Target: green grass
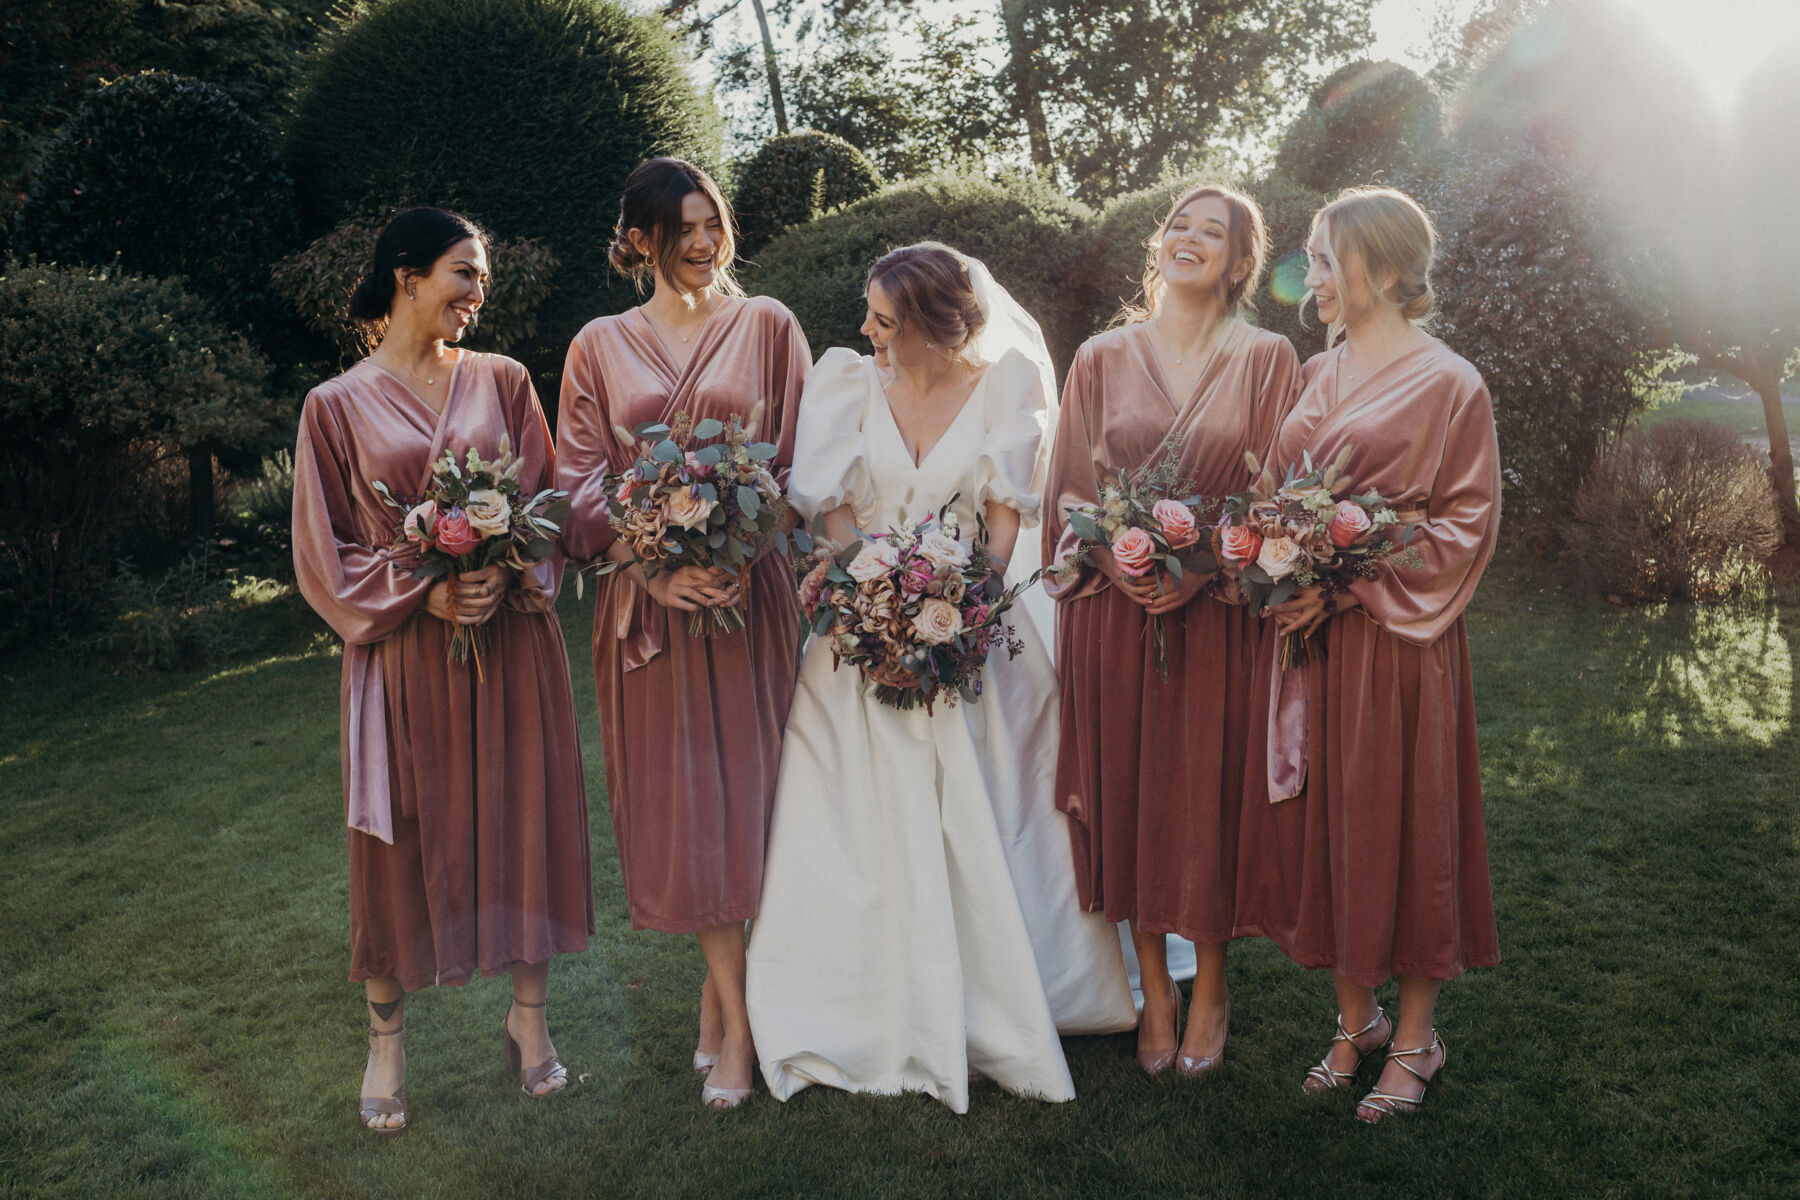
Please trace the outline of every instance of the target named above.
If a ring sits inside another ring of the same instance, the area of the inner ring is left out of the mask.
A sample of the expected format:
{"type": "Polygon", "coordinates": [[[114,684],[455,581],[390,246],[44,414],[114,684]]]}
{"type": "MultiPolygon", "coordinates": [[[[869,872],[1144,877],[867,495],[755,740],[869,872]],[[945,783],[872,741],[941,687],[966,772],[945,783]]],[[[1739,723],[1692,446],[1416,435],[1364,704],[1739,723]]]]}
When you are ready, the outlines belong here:
{"type": "MultiPolygon", "coordinates": [[[[1719,385],[1732,391],[1734,396],[1723,395],[1717,387],[1685,393],[1679,398],[1650,409],[1639,418],[1638,424],[1646,428],[1674,418],[1723,423],[1741,436],[1767,444],[1768,430],[1760,399],[1734,380],[1719,380],[1719,385]]],[[[1792,381],[1783,390],[1783,408],[1791,438],[1800,435],[1800,394],[1795,394],[1792,381]]]]}
{"type": "Polygon", "coordinates": [[[17,1196],[1233,1196],[1763,1196],[1800,1193],[1800,969],[1800,811],[1793,780],[1800,753],[1800,600],[1772,595],[1725,611],[1601,609],[1560,595],[1547,568],[1505,559],[1489,574],[1472,614],[1492,856],[1505,962],[1448,987],[1440,1011],[1452,1058],[1424,1113],[1371,1130],[1355,1125],[1347,1096],[1314,1102],[1298,1094],[1300,1070],[1323,1051],[1333,1012],[1329,986],[1254,942],[1233,949],[1234,1020],[1226,1067],[1203,1085],[1139,1075],[1128,1036],[1067,1042],[1079,1100],[1050,1107],[979,1086],[965,1118],[921,1097],[859,1098],[814,1088],[784,1106],[761,1095],[732,1115],[703,1112],[688,1065],[701,964],[691,940],[628,931],[604,808],[584,616],[567,607],[592,794],[599,933],[591,950],[553,965],[551,1018],[560,1051],[582,1082],[547,1104],[525,1100],[503,1072],[498,1028],[508,997],[503,980],[415,994],[406,1012],[414,1129],[389,1142],[362,1133],[352,1115],[363,1054],[361,989],[349,984],[336,700],[339,663],[282,601],[272,646],[221,671],[131,677],[49,661],[10,666],[0,748],[0,1031],[7,1085],[0,1093],[0,1195],[17,1196]]]}

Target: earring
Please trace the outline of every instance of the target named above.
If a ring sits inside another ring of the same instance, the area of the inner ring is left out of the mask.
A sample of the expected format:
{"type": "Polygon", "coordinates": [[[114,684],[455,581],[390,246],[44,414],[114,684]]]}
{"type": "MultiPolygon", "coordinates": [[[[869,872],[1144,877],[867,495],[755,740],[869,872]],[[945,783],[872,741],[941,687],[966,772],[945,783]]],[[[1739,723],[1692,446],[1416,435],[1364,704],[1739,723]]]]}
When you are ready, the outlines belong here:
{"type": "Polygon", "coordinates": [[[416,293],[409,290],[408,295],[409,300],[416,301],[416,293]]]}

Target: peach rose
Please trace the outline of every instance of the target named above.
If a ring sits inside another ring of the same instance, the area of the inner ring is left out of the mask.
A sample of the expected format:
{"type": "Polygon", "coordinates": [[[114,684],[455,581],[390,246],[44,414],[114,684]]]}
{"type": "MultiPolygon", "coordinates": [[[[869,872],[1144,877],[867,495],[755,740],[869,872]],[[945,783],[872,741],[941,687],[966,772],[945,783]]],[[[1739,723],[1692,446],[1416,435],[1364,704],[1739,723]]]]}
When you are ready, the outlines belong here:
{"type": "Polygon", "coordinates": [[[1257,564],[1274,580],[1278,581],[1293,572],[1298,566],[1302,551],[1299,543],[1289,538],[1270,537],[1264,540],[1256,560],[1257,564]]]}
{"type": "Polygon", "coordinates": [[[481,539],[471,528],[466,516],[461,508],[454,507],[440,516],[434,527],[434,540],[438,549],[454,557],[459,557],[472,551],[480,545],[481,539]]]}
{"type": "Polygon", "coordinates": [[[923,642],[934,645],[947,643],[963,629],[963,617],[955,605],[938,598],[931,598],[924,601],[912,624],[914,634],[923,642]]]}
{"type": "Polygon", "coordinates": [[[1191,509],[1177,501],[1170,499],[1156,501],[1152,512],[1173,549],[1180,549],[1193,544],[1199,539],[1195,519],[1191,509]]]}
{"type": "Polygon", "coordinates": [[[799,591],[799,597],[801,608],[809,613],[816,608],[824,597],[826,590],[826,577],[830,564],[822,561],[810,571],[802,580],[799,591]]]}
{"type": "Polygon", "coordinates": [[[693,489],[684,488],[674,491],[665,498],[663,506],[670,523],[690,530],[703,528],[718,502],[698,496],[693,489]]]}
{"type": "Polygon", "coordinates": [[[970,558],[969,550],[955,537],[938,528],[927,532],[921,539],[918,548],[920,555],[935,566],[960,569],[968,565],[970,558]]]}
{"type": "Polygon", "coordinates": [[[482,488],[471,491],[464,509],[472,529],[484,537],[503,537],[510,529],[510,510],[505,497],[495,489],[482,488]]]}
{"type": "Polygon", "coordinates": [[[886,541],[867,543],[847,568],[848,573],[861,584],[890,573],[898,564],[898,550],[886,541]]]}
{"type": "Polygon", "coordinates": [[[1224,557],[1240,564],[1245,564],[1255,561],[1263,546],[1263,538],[1257,531],[1246,525],[1229,525],[1221,528],[1221,550],[1224,557]]]}
{"type": "Polygon", "coordinates": [[[1369,516],[1362,507],[1349,500],[1337,502],[1335,515],[1328,526],[1331,542],[1341,550],[1357,542],[1369,531],[1371,524],[1369,516]]]}
{"type": "Polygon", "coordinates": [[[407,512],[403,520],[403,532],[406,539],[417,544],[428,544],[432,541],[434,528],[439,518],[439,510],[434,500],[426,500],[415,506],[407,512]]]}
{"type": "Polygon", "coordinates": [[[1154,542],[1145,530],[1135,527],[1126,531],[1113,543],[1111,548],[1114,559],[1121,570],[1127,574],[1136,577],[1146,575],[1152,568],[1155,549],[1154,542]]]}

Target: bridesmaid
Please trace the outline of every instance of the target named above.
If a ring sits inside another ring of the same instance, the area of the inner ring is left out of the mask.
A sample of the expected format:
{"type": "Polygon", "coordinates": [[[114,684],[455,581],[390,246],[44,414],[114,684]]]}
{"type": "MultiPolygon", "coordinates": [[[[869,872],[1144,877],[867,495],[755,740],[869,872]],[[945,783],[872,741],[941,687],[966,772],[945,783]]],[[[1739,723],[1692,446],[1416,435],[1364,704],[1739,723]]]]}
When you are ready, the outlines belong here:
{"type": "Polygon", "coordinates": [[[505,1020],[505,1044],[527,1094],[547,1096],[568,1083],[544,1023],[548,958],[584,949],[594,926],[584,784],[565,643],[552,609],[563,566],[557,556],[518,576],[499,565],[435,583],[412,578],[413,561],[390,550],[400,519],[372,488],[377,479],[399,492],[422,492],[436,459],[474,447],[491,458],[505,437],[524,461],[519,480],[526,490],[549,486],[555,454],[526,368],[511,359],[454,347],[475,321],[488,287],[486,236],[463,217],[420,207],[397,215],[377,237],[373,267],[351,296],[351,314],[382,334],[376,352],[307,395],[295,457],[294,546],[298,584],[306,599],[345,641],[343,676],[343,770],[349,830],[352,979],[365,981],[372,1041],[359,1104],[361,1121],[378,1134],[406,1128],[402,1007],[406,991],[511,971],[514,1000],[505,1020]],[[446,661],[445,646],[455,624],[486,627],[485,673],[446,661]]]}
{"type": "Polygon", "coordinates": [[[1276,805],[1294,918],[1277,939],[1298,964],[1332,968],[1340,1013],[1329,1053],[1303,1081],[1312,1092],[1348,1087],[1363,1056],[1392,1040],[1383,1074],[1355,1114],[1370,1124],[1415,1108],[1447,1058],[1434,1024],[1435,1002],[1445,979],[1498,962],[1498,939],[1488,869],[1468,645],[1463,614],[1495,546],[1500,512],[1500,472],[1490,397],[1476,369],[1418,327],[1432,311],[1433,224],[1415,201],[1391,188],[1348,191],[1316,215],[1309,244],[1309,288],[1335,345],[1305,364],[1302,397],[1279,431],[1273,458],[1278,468],[1310,451],[1314,462],[1329,462],[1348,446],[1354,488],[1380,493],[1416,523],[1423,568],[1399,569],[1333,594],[1309,588],[1274,611],[1279,632],[1318,630],[1327,654],[1299,678],[1281,679],[1270,658],[1262,670],[1283,736],[1272,725],[1267,757],[1275,799],[1304,788],[1303,797],[1276,805]],[[1399,976],[1398,1024],[1378,1006],[1374,987],[1399,976]]]}
{"type": "MultiPolygon", "coordinates": [[[[592,651],[611,808],[633,928],[696,934],[707,965],[694,1067],[708,1076],[702,1099],[711,1108],[734,1108],[748,1093],[756,1060],[745,1006],[745,922],[756,916],[784,725],[795,685],[799,638],[791,574],[781,555],[768,554],[753,568],[746,597],[721,573],[690,567],[647,576],[635,565],[599,579],[592,651]],[[709,638],[688,635],[684,614],[704,605],[745,604],[747,629],[709,638]]],[[[629,548],[609,527],[600,473],[625,468],[637,457],[630,429],[686,411],[696,420],[740,416],[779,449],[774,464],[783,483],[792,458],[795,416],[810,362],[807,341],[790,311],[771,298],[745,298],[729,272],[735,245],[730,209],[711,177],[678,158],[656,158],[642,164],[627,178],[610,255],[615,267],[638,282],[654,279],[651,300],[627,312],[594,320],[578,334],[569,351],[561,395],[558,486],[567,489],[575,506],[564,536],[572,557],[629,562],[629,548]]]]}
{"type": "MultiPolygon", "coordinates": [[[[1242,797],[1250,672],[1268,632],[1196,575],[1131,577],[1101,548],[1075,577],[1049,585],[1060,606],[1057,660],[1062,688],[1057,803],[1068,813],[1082,904],[1115,922],[1127,921],[1140,966],[1144,1003],[1138,1035],[1137,1061],[1153,1075],[1176,1063],[1184,1075],[1205,1075],[1222,1061],[1229,1015],[1224,943],[1241,932],[1235,913],[1237,823],[1242,797]],[[1165,949],[1168,932],[1195,942],[1197,967],[1185,1039],[1179,1039],[1179,993],[1169,973],[1165,949]],[[1160,677],[1146,629],[1150,617],[1160,615],[1166,630],[1170,679],[1160,677]]],[[[1286,338],[1251,327],[1239,316],[1263,268],[1267,236],[1261,212],[1249,196],[1209,184],[1180,195],[1147,246],[1142,307],[1127,310],[1127,322],[1084,343],[1070,370],[1046,495],[1043,548],[1047,559],[1067,557],[1078,541],[1066,526],[1065,509],[1096,502],[1098,483],[1155,459],[1172,433],[1181,439],[1175,452],[1194,492],[1221,496],[1246,487],[1245,451],[1263,453],[1294,397],[1298,358],[1286,338]]]]}

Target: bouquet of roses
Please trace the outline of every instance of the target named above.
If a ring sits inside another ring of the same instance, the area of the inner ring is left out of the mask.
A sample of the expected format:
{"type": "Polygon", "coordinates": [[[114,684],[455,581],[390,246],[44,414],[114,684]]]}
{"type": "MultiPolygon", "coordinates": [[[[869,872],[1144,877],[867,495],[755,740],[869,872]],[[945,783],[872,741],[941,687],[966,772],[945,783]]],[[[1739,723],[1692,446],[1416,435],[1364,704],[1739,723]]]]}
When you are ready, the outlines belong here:
{"type": "MultiPolygon", "coordinates": [[[[1376,578],[1385,564],[1414,567],[1423,565],[1417,547],[1408,545],[1414,531],[1378,493],[1351,495],[1344,469],[1352,450],[1347,445],[1330,466],[1317,468],[1308,453],[1279,480],[1250,453],[1245,458],[1257,482],[1251,490],[1228,498],[1214,536],[1222,566],[1239,584],[1255,613],[1285,602],[1301,587],[1320,586],[1330,593],[1347,587],[1353,580],[1376,578]]],[[[1318,653],[1307,634],[1289,634],[1284,640],[1280,664],[1285,669],[1318,653]]]]}
{"type": "MultiPolygon", "coordinates": [[[[696,424],[688,414],[679,414],[670,425],[645,422],[630,432],[643,452],[630,468],[604,477],[610,521],[648,576],[684,565],[726,570],[736,577],[742,602],[747,602],[751,565],[771,543],[787,548],[782,527],[791,507],[767,465],[778,453],[775,444],[751,441],[763,407],[758,404],[747,427],[735,413],[727,423],[707,417],[696,424]],[[695,450],[689,448],[694,439],[723,439],[695,450]]],[[[743,630],[746,622],[737,607],[705,606],[690,615],[689,634],[711,636],[716,632],[743,630]]],[[[611,561],[583,569],[601,575],[631,564],[611,561]]]]}
{"type": "MultiPolygon", "coordinates": [[[[441,579],[499,564],[519,573],[550,556],[570,508],[566,492],[547,488],[527,497],[521,490],[517,477],[523,464],[503,434],[494,460],[484,460],[477,449],[470,446],[461,462],[449,449],[435,464],[424,496],[415,500],[398,497],[379,479],[372,484],[385,503],[405,513],[392,549],[418,556],[414,579],[441,579]]],[[[484,627],[455,624],[446,651],[446,660],[464,664],[473,656],[480,675],[484,627]]]]}
{"type": "Polygon", "coordinates": [[[852,663],[875,685],[879,701],[902,710],[925,706],[929,713],[938,697],[976,702],[982,693],[981,672],[993,647],[1004,644],[1011,658],[1024,648],[1002,619],[1020,594],[1042,577],[1042,570],[1010,588],[1003,587],[1003,566],[989,553],[987,531],[978,514],[978,535],[968,543],[960,539],[950,500],[940,511],[913,525],[838,547],[820,534],[816,540],[797,530],[795,539],[807,553],[800,561],[800,609],[816,636],[831,638],[835,666],[852,663]]]}
{"type": "MultiPolygon", "coordinates": [[[[1215,574],[1219,569],[1215,548],[1201,537],[1200,520],[1218,507],[1217,502],[1190,493],[1189,483],[1178,475],[1179,435],[1170,436],[1151,459],[1135,470],[1100,484],[1098,503],[1067,509],[1068,526],[1082,542],[1081,549],[1055,569],[1066,576],[1085,560],[1090,545],[1109,549],[1121,571],[1137,579],[1159,568],[1179,582],[1186,573],[1215,574]]],[[[1151,616],[1145,631],[1153,640],[1158,671],[1166,681],[1169,677],[1166,637],[1161,616],[1151,616]]]]}

